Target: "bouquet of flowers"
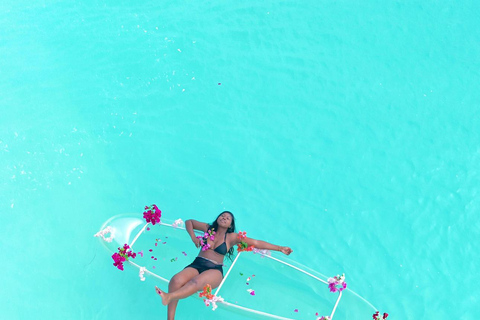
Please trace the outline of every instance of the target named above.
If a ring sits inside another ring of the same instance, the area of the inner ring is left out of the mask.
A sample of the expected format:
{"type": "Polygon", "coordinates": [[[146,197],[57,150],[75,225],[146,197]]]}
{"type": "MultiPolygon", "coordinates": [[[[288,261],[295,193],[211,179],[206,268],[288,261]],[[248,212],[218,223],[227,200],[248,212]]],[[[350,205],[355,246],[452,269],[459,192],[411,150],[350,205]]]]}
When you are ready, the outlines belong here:
{"type": "MultiPolygon", "coordinates": [[[[241,242],[237,244],[237,252],[249,251],[253,251],[254,247],[255,246],[248,246],[247,242],[243,241],[241,241],[241,242]]],[[[244,232],[240,231],[238,234],[238,238],[241,240],[245,239],[246,237],[246,232],[244,232]]]]}
{"type": "Polygon", "coordinates": [[[176,228],[183,225],[184,223],[182,219],[178,219],[173,222],[175,223],[172,223],[172,225],[175,229],[176,228]]]}
{"type": "Polygon", "coordinates": [[[202,239],[203,239],[202,247],[202,251],[204,251],[208,250],[211,246],[207,242],[208,239],[214,241],[216,232],[212,229],[209,229],[207,233],[206,231],[203,236],[198,236],[195,238],[202,239]]]}
{"type": "Polygon", "coordinates": [[[340,292],[347,288],[347,284],[345,281],[345,276],[343,273],[342,276],[337,275],[337,276],[329,278],[328,281],[329,284],[328,285],[330,289],[331,292],[340,292]]]}
{"type": "Polygon", "coordinates": [[[124,244],[123,248],[118,248],[119,252],[112,255],[112,259],[114,260],[114,266],[123,271],[124,269],[123,262],[128,261],[129,258],[134,258],[136,257],[136,253],[132,252],[129,247],[128,244],[124,244]]]}
{"type": "Polygon", "coordinates": [[[241,252],[245,251],[250,252],[248,251],[253,251],[254,247],[255,246],[247,246],[249,245],[245,242],[243,241],[237,244],[237,252],[241,252]]]}
{"type": "Polygon", "coordinates": [[[105,241],[111,243],[114,238],[114,230],[112,227],[108,226],[106,228],[100,231],[93,236],[96,237],[100,237],[105,241]],[[110,233],[110,235],[109,237],[105,237],[106,233],[107,234],[110,233]]]}
{"type": "Polygon", "coordinates": [[[155,225],[156,223],[160,223],[161,214],[161,210],[154,204],[150,206],[145,206],[145,211],[143,212],[143,216],[147,223],[152,223],[152,225],[155,225]]]}
{"type": "Polygon", "coordinates": [[[212,289],[210,285],[208,284],[203,288],[203,292],[199,293],[199,297],[205,297],[207,299],[211,299],[213,298],[212,289]]]}
{"type": "Polygon", "coordinates": [[[221,302],[224,300],[220,296],[218,297],[212,294],[212,289],[210,285],[208,284],[203,288],[203,292],[199,293],[199,297],[205,297],[204,302],[207,307],[211,305],[210,304],[212,305],[212,310],[214,311],[217,307],[217,302],[221,302]]]}

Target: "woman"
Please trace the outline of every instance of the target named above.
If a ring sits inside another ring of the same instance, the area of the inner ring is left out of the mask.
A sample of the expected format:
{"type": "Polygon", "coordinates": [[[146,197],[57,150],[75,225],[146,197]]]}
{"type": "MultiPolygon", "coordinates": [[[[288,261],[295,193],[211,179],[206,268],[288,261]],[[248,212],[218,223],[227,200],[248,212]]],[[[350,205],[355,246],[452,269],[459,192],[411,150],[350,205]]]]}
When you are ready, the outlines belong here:
{"type": "Polygon", "coordinates": [[[235,219],[232,213],[228,211],[223,211],[211,225],[194,220],[185,221],[186,229],[197,248],[202,246],[202,249],[195,260],[181,271],[172,277],[169,283],[168,293],[162,291],[157,287],[155,287],[158,294],[161,296],[163,305],[168,305],[167,316],[167,320],[174,320],[175,312],[179,299],[185,298],[203,289],[204,286],[208,284],[213,288],[218,287],[223,278],[223,262],[227,252],[230,258],[233,253],[234,246],[244,240],[249,246],[253,246],[258,249],[264,249],[280,251],[288,256],[293,250],[288,247],[274,245],[266,242],[249,238],[240,239],[236,233],[235,224],[235,219]],[[194,230],[202,231],[213,235],[199,240],[195,235],[194,230]]]}

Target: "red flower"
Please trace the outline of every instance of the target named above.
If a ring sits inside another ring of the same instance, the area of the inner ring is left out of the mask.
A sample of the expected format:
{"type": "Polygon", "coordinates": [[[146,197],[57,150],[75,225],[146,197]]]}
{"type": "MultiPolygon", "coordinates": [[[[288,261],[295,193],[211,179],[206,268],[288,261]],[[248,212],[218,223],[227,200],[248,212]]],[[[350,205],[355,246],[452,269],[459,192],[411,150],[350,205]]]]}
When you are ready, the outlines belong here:
{"type": "Polygon", "coordinates": [[[238,234],[238,238],[242,240],[246,238],[246,232],[244,232],[240,231],[238,234]]]}
{"type": "Polygon", "coordinates": [[[248,251],[246,252],[251,251],[252,251],[254,247],[255,246],[248,246],[248,244],[246,242],[242,241],[242,242],[237,244],[237,252],[248,251]]]}
{"type": "Polygon", "coordinates": [[[205,297],[207,299],[211,300],[213,298],[213,294],[211,292],[212,290],[210,285],[208,284],[203,288],[203,292],[199,293],[199,297],[205,297]]]}

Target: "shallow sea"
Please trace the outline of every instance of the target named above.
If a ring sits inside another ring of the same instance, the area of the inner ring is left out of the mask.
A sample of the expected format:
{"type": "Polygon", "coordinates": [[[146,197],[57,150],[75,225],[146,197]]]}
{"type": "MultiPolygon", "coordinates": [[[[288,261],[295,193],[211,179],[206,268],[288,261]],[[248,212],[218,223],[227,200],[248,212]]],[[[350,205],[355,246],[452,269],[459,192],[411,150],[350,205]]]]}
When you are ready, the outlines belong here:
{"type": "MultiPolygon", "coordinates": [[[[136,3],[125,1],[9,1],[0,3],[0,229],[3,252],[0,271],[2,319],[165,319],[165,312],[154,292],[138,285],[139,281],[113,269],[112,261],[93,236],[110,216],[127,212],[141,213],[145,204],[157,203],[165,217],[212,221],[224,208],[235,213],[239,228],[260,239],[293,247],[292,259],[330,276],[345,272],[349,286],[392,319],[474,319],[480,302],[477,267],[480,256],[476,243],[479,239],[480,119],[480,36],[476,17],[480,7],[477,1],[438,2],[434,1],[315,1],[249,2],[147,1],[136,3]]],[[[242,319],[233,313],[211,312],[198,300],[187,299],[178,307],[181,319],[242,319]]]]}

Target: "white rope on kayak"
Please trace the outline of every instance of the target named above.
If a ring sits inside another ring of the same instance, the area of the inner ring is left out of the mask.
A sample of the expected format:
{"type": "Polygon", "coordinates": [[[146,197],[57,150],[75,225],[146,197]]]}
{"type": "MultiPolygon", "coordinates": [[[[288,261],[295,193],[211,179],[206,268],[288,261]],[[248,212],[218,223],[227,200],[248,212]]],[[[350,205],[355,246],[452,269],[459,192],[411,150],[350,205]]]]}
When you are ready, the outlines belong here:
{"type": "Polygon", "coordinates": [[[317,277],[299,268],[281,260],[277,258],[270,256],[265,255],[265,257],[269,258],[286,265],[299,271],[324,283],[328,285],[328,282],[317,277]]]}
{"type": "Polygon", "coordinates": [[[143,231],[144,233],[144,231],[149,224],[150,223],[146,223],[144,227],[139,231],[129,246],[131,247],[129,248],[132,248],[134,244],[137,240],[141,234],[143,231]]]}
{"type": "Polygon", "coordinates": [[[335,313],[337,307],[342,295],[342,291],[341,290],[337,299],[334,307],[330,316],[330,320],[331,318],[332,320],[335,313]]]}
{"type": "Polygon", "coordinates": [[[231,271],[236,262],[239,257],[241,253],[242,252],[238,253],[236,257],[230,267],[227,273],[224,278],[223,278],[214,295],[218,296],[218,294],[221,288],[231,271]]]}

